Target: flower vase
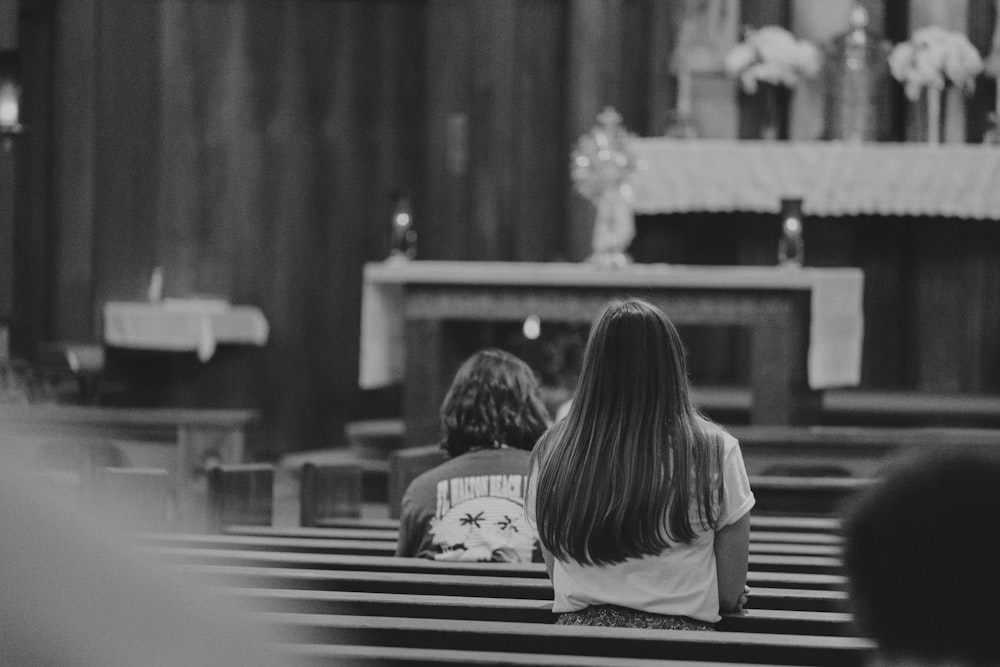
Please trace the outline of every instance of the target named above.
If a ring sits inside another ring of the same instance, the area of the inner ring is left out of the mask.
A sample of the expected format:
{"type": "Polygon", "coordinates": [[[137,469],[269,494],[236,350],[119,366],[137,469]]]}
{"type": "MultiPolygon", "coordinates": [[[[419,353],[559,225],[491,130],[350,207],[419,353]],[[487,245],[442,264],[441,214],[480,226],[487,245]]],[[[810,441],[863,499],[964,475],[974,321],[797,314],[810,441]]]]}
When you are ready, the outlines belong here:
{"type": "Polygon", "coordinates": [[[781,140],[787,140],[789,136],[789,113],[792,90],[787,86],[761,82],[756,93],[760,133],[760,139],[768,141],[781,140]]]}
{"type": "Polygon", "coordinates": [[[944,90],[932,87],[927,87],[925,91],[926,109],[926,132],[927,144],[936,145],[940,143],[942,120],[942,99],[944,96],[944,90]]]}

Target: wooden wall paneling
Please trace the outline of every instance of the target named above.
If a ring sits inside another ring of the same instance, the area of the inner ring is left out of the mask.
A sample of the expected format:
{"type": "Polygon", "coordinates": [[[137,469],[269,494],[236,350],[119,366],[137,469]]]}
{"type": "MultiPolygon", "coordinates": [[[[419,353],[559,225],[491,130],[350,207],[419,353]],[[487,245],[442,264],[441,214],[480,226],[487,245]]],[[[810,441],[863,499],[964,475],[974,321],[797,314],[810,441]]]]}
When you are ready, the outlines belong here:
{"type": "MultiPolygon", "coordinates": [[[[159,100],[161,122],[158,128],[149,128],[158,141],[159,160],[155,236],[155,243],[147,272],[158,265],[164,268],[164,294],[173,297],[186,297],[206,288],[199,286],[199,259],[209,240],[208,227],[212,222],[211,202],[225,199],[228,193],[210,178],[212,157],[206,144],[206,127],[221,77],[212,75],[224,57],[228,42],[225,23],[212,16],[213,8],[203,3],[164,2],[161,6],[160,27],[162,34],[162,46],[159,54],[161,89],[159,100]]],[[[224,11],[226,4],[220,2],[215,11],[224,11]]]]}
{"type": "Polygon", "coordinates": [[[22,86],[21,121],[26,129],[15,141],[12,185],[17,185],[13,197],[13,290],[10,340],[12,356],[30,359],[36,358],[38,345],[49,338],[51,248],[49,170],[48,154],[51,147],[51,127],[50,123],[51,97],[52,49],[53,41],[51,8],[44,2],[23,0],[19,3],[17,44],[22,64],[22,86]]]}
{"type": "Polygon", "coordinates": [[[916,354],[917,388],[923,391],[943,393],[955,393],[963,390],[961,369],[967,352],[963,349],[967,341],[966,320],[968,303],[976,297],[967,292],[966,275],[968,265],[967,248],[969,229],[961,220],[938,219],[922,219],[911,224],[908,233],[914,241],[912,285],[913,313],[912,330],[916,335],[916,354]]]}
{"type": "Polygon", "coordinates": [[[296,416],[302,423],[311,424],[312,433],[301,433],[295,443],[298,448],[326,447],[343,444],[343,429],[357,386],[357,358],[361,284],[361,266],[365,253],[367,227],[376,224],[365,202],[378,203],[372,193],[378,182],[381,106],[382,49],[391,45],[378,39],[380,3],[341,2],[303,5],[297,40],[290,40],[288,48],[295,49],[300,40],[304,69],[303,90],[305,137],[318,147],[306,176],[306,196],[314,210],[306,210],[305,233],[312,254],[296,288],[302,292],[298,321],[287,321],[290,331],[299,324],[298,343],[306,348],[308,357],[299,371],[307,381],[298,398],[304,405],[296,416]]]}
{"type": "MultiPolygon", "coordinates": [[[[975,90],[971,96],[966,98],[965,112],[965,135],[968,142],[980,143],[988,126],[988,113],[997,111],[997,79],[982,74],[977,80],[975,90]]],[[[968,8],[967,29],[969,39],[979,51],[985,61],[990,56],[994,32],[1000,19],[997,15],[997,6],[995,0],[969,0],[968,8]]]]}
{"type": "Polygon", "coordinates": [[[188,230],[182,243],[194,246],[188,254],[194,258],[194,265],[189,273],[189,294],[222,294],[238,302],[246,303],[242,287],[236,284],[233,273],[241,261],[239,254],[245,248],[239,241],[244,223],[239,204],[247,199],[243,153],[239,146],[249,124],[244,50],[245,46],[245,10],[243,3],[229,2],[202,2],[197,5],[195,32],[197,40],[193,54],[198,71],[194,74],[196,126],[199,132],[195,161],[202,185],[197,197],[195,215],[187,222],[188,230]]]}
{"type": "Polygon", "coordinates": [[[470,243],[469,219],[472,213],[470,193],[471,133],[472,54],[474,49],[473,18],[474,4],[463,0],[427,0],[427,66],[424,77],[427,87],[427,186],[428,195],[426,211],[419,222],[418,231],[421,256],[428,259],[468,259],[467,249],[470,243]]]}
{"type": "Polygon", "coordinates": [[[564,4],[561,0],[521,0],[517,3],[514,51],[516,80],[513,126],[516,155],[510,166],[516,170],[511,225],[516,227],[512,259],[523,261],[548,261],[564,259],[565,219],[570,150],[563,130],[565,121],[565,48],[566,44],[564,4]]]}
{"type": "Polygon", "coordinates": [[[471,29],[474,35],[474,46],[472,54],[473,84],[470,113],[470,171],[471,215],[467,222],[473,242],[468,247],[468,258],[474,260],[511,260],[515,234],[512,203],[514,174],[517,168],[513,163],[515,144],[514,115],[515,56],[514,52],[515,6],[512,2],[492,3],[474,3],[471,29]]]}
{"type": "MultiPolygon", "coordinates": [[[[909,0],[885,0],[876,4],[882,11],[882,19],[880,23],[873,20],[873,25],[880,26],[884,36],[893,44],[906,40],[910,35],[909,0]]],[[[891,87],[890,104],[892,119],[890,126],[892,130],[891,141],[906,141],[908,130],[909,116],[911,111],[909,102],[905,96],[903,86],[890,76],[889,83],[891,87]]]]}
{"type": "Polygon", "coordinates": [[[425,54],[426,32],[426,8],[424,3],[400,0],[377,3],[377,31],[374,42],[379,60],[374,82],[378,87],[379,104],[373,111],[377,120],[374,172],[366,201],[366,258],[370,260],[384,259],[388,251],[388,235],[395,193],[409,195],[418,233],[418,256],[422,256],[421,227],[433,213],[429,210],[422,162],[426,145],[425,85],[427,81],[425,54]]]}
{"type": "MultiPolygon", "coordinates": [[[[428,90],[431,84],[427,63],[428,33],[427,3],[400,0],[378,3],[378,32],[375,43],[387,53],[381,58],[375,81],[381,101],[373,111],[377,120],[374,172],[365,202],[364,229],[366,240],[363,260],[376,261],[386,258],[388,250],[388,234],[396,193],[410,196],[418,239],[418,258],[428,257],[433,250],[431,227],[437,222],[437,209],[431,205],[427,161],[428,142],[426,136],[429,125],[427,110],[428,90]]],[[[345,352],[353,352],[345,369],[338,371],[352,396],[348,415],[351,420],[397,416],[400,408],[401,387],[396,385],[382,389],[362,391],[357,388],[360,323],[360,278],[363,267],[358,258],[354,258],[349,284],[357,283],[355,308],[341,326],[349,330],[350,335],[343,345],[345,352]]]]}
{"type": "Polygon", "coordinates": [[[1000,231],[995,220],[975,222],[974,239],[968,246],[969,253],[966,277],[967,308],[965,321],[968,334],[968,343],[963,345],[966,361],[960,371],[961,380],[964,391],[992,394],[1000,393],[1000,263],[996,262],[1000,254],[1000,231]]]}
{"type": "MultiPolygon", "coordinates": [[[[13,150],[9,152],[0,151],[0,339],[0,360],[9,353],[8,326],[13,309],[14,289],[14,194],[16,190],[15,169],[15,154],[13,150]]],[[[19,5],[17,0],[0,0],[0,50],[16,49],[20,25],[19,16],[19,5]]]]}
{"type": "Polygon", "coordinates": [[[81,0],[77,2],[55,4],[52,101],[52,211],[53,241],[51,335],[54,340],[100,341],[99,317],[94,308],[94,296],[95,158],[97,84],[96,73],[98,46],[96,40],[98,6],[96,0],[81,0]]]}
{"type": "Polygon", "coordinates": [[[652,43],[654,36],[651,30],[653,15],[653,0],[621,0],[621,22],[620,51],[621,68],[620,73],[622,102],[619,111],[623,116],[623,122],[629,130],[641,136],[652,136],[652,131],[649,114],[650,108],[649,99],[651,95],[650,81],[652,66],[652,43]]]}
{"type": "Polygon", "coordinates": [[[856,239],[854,264],[862,269],[865,275],[864,298],[864,335],[862,365],[862,387],[877,389],[907,389],[913,387],[915,372],[913,330],[907,326],[910,320],[911,301],[908,297],[907,286],[912,270],[910,258],[913,245],[906,220],[899,218],[882,218],[864,215],[856,220],[856,239]]]}
{"type": "Polygon", "coordinates": [[[104,0],[98,6],[98,95],[97,106],[95,212],[95,299],[98,305],[109,299],[144,298],[152,269],[157,261],[155,226],[159,160],[160,17],[147,3],[121,3],[104,0]]]}
{"type": "MultiPolygon", "coordinates": [[[[624,102],[621,84],[622,60],[622,30],[621,0],[571,0],[567,5],[568,17],[567,97],[568,101],[566,126],[570,150],[574,146],[581,135],[590,131],[596,123],[596,115],[605,107],[610,105],[620,110],[624,102]]],[[[568,185],[570,192],[567,208],[567,248],[570,259],[574,261],[585,259],[591,254],[594,206],[581,197],[568,185]]],[[[625,117],[624,122],[628,128],[629,119],[625,117]]]]}
{"type": "Polygon", "coordinates": [[[667,2],[654,2],[650,4],[647,28],[649,39],[647,113],[646,136],[663,136],[673,120],[677,102],[677,79],[674,68],[675,50],[678,44],[678,32],[683,15],[683,3],[667,2]]]}
{"type": "Polygon", "coordinates": [[[324,294],[322,304],[315,299],[325,285],[324,272],[332,270],[325,240],[337,232],[344,233],[344,243],[351,243],[346,220],[332,218],[320,200],[319,181],[347,218],[351,210],[343,194],[347,187],[328,166],[352,161],[358,135],[351,98],[357,91],[352,82],[352,60],[357,52],[357,26],[351,3],[330,3],[331,16],[305,16],[301,3],[279,4],[280,38],[272,53],[277,81],[269,94],[277,99],[266,124],[267,167],[274,170],[276,178],[270,204],[273,223],[273,271],[266,300],[272,323],[267,373],[269,380],[266,397],[279,451],[326,446],[333,443],[317,442],[331,411],[329,350],[336,342],[328,322],[337,304],[336,294],[324,294]],[[309,106],[317,96],[304,45],[309,37],[306,26],[324,25],[331,49],[328,74],[334,77],[322,139],[316,135],[316,118],[309,106]]]}
{"type": "Polygon", "coordinates": [[[9,151],[0,151],[0,337],[4,338],[0,345],[0,359],[10,352],[4,347],[8,345],[9,326],[14,307],[14,248],[15,240],[14,225],[16,181],[15,174],[16,153],[13,149],[9,151]]]}
{"type": "MultiPolygon", "coordinates": [[[[761,27],[771,25],[790,27],[791,15],[791,9],[790,0],[741,0],[741,24],[750,27],[761,27]]],[[[739,138],[750,139],[759,138],[763,124],[762,110],[759,98],[755,95],[746,95],[738,85],[734,85],[738,95],[739,117],[739,138]]]]}

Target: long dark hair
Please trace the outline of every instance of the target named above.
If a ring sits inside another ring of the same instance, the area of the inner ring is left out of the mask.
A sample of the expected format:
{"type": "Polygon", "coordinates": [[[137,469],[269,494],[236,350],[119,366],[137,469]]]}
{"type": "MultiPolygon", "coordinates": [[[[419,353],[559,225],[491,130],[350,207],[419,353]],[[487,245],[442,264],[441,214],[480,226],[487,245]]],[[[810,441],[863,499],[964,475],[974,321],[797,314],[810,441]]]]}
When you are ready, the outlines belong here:
{"type": "Polygon", "coordinates": [[[633,557],[658,554],[676,542],[689,542],[696,536],[695,523],[706,529],[715,525],[721,493],[721,435],[718,428],[699,415],[690,402],[684,349],[676,329],[661,310],[642,300],[632,299],[609,304],[592,327],[577,387],[568,416],[548,430],[533,453],[531,471],[538,465],[535,515],[541,543],[557,558],[588,564],[615,564],[633,557]]]}
{"type": "Polygon", "coordinates": [[[539,391],[539,383],[532,369],[517,356],[501,350],[490,348],[479,351],[466,360],[458,370],[442,404],[440,414],[444,437],[441,446],[452,458],[473,449],[498,447],[502,445],[530,451],[551,421],[539,391]]]}

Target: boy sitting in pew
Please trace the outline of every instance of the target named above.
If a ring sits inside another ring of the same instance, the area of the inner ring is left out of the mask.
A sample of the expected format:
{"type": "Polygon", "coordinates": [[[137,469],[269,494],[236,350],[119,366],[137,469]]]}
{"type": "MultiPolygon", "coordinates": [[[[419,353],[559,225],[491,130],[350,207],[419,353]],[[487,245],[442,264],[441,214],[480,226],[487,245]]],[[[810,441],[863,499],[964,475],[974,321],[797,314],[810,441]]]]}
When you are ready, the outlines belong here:
{"type": "Polygon", "coordinates": [[[458,370],[440,410],[444,438],[441,445],[451,459],[413,479],[402,498],[397,555],[426,557],[442,560],[525,562],[536,558],[537,534],[524,520],[524,497],[530,451],[551,420],[539,392],[538,380],[529,366],[515,355],[496,349],[485,349],[468,358],[458,370]]]}

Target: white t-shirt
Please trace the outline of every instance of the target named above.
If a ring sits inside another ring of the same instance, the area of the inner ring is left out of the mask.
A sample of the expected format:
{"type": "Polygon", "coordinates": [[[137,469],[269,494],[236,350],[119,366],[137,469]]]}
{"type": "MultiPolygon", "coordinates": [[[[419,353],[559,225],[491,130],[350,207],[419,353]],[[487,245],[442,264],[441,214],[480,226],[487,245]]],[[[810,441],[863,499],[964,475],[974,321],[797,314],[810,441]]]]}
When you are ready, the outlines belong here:
{"type": "MultiPolygon", "coordinates": [[[[719,622],[718,582],[714,549],[714,530],[704,530],[695,522],[696,537],[689,543],[676,543],[659,555],[628,559],[622,563],[611,565],[582,565],[574,561],[555,560],[552,575],[555,596],[553,611],[558,613],[576,611],[592,605],[611,604],[658,614],[684,616],[710,623],[719,622]]],[[[716,531],[738,521],[753,507],[755,502],[737,439],[722,431],[724,447],[722,472],[724,481],[724,489],[716,531]]],[[[533,475],[526,507],[531,525],[535,524],[533,513],[537,478],[533,475]]]]}

